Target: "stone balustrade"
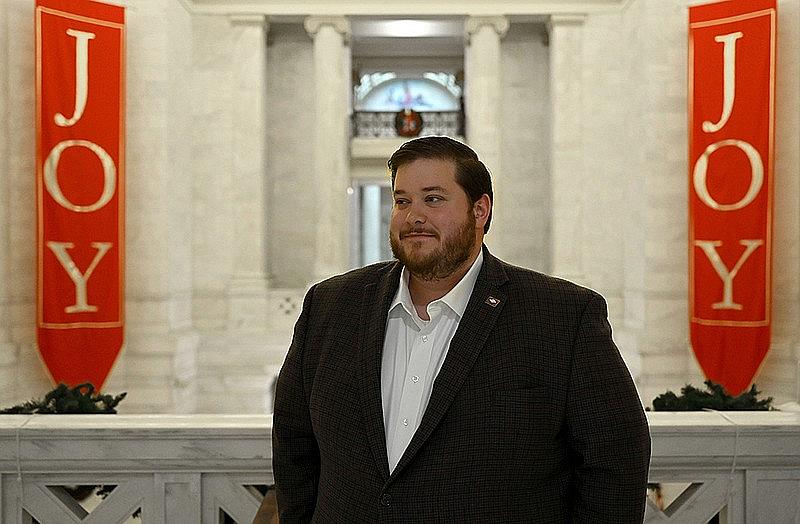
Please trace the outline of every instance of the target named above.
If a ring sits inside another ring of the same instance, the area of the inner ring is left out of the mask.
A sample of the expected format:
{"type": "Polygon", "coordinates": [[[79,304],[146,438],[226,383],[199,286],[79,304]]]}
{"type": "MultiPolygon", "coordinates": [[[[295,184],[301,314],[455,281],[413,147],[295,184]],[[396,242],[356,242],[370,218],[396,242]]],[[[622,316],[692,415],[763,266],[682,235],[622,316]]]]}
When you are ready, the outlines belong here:
{"type": "MultiPolygon", "coordinates": [[[[8,415],[0,417],[0,520],[4,523],[128,522],[159,523],[249,523],[258,508],[265,486],[273,484],[269,442],[271,415],[182,415],[48,416],[8,415]],[[107,498],[93,497],[77,502],[67,486],[114,486],[107,498]]],[[[663,511],[650,499],[646,522],[705,523],[721,510],[721,522],[787,524],[800,521],[800,413],[774,412],[701,412],[693,413],[648,413],[653,443],[650,480],[661,488],[663,511]]]]}
{"type": "Polygon", "coordinates": [[[705,524],[720,511],[721,523],[741,524],[800,524],[800,412],[762,412],[732,412],[648,413],[652,442],[650,480],[672,488],[674,500],[662,511],[649,499],[646,522],[696,523],[705,524]]]}

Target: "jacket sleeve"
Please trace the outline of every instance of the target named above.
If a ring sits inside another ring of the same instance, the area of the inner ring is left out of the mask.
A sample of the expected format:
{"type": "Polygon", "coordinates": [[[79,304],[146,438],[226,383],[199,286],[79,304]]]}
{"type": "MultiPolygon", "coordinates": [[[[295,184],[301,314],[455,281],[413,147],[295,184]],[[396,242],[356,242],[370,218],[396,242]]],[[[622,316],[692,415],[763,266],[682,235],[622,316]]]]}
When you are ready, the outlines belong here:
{"type": "Polygon", "coordinates": [[[605,300],[594,292],[582,314],[574,342],[567,405],[567,421],[569,442],[575,461],[572,521],[583,523],[642,523],[644,514],[650,453],[650,437],[647,423],[638,394],[626,365],[612,339],[605,300]]]}
{"type": "Polygon", "coordinates": [[[306,295],[301,314],[295,326],[291,345],[277,381],[272,436],[273,466],[279,515],[281,524],[309,522],[313,516],[316,503],[320,463],[319,450],[310,419],[308,399],[310,391],[306,390],[304,376],[305,343],[314,287],[306,295]]]}

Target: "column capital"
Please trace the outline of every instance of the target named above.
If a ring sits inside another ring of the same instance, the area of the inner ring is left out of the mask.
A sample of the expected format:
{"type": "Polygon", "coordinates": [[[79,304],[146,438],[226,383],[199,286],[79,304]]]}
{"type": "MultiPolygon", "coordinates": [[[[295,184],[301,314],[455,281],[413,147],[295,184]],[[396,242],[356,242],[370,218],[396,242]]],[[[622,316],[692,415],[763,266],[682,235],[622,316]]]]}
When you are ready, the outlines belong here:
{"type": "Polygon", "coordinates": [[[349,39],[351,32],[351,28],[349,20],[345,17],[341,16],[309,16],[304,21],[304,28],[312,37],[316,37],[320,29],[324,26],[330,26],[338,33],[342,35],[345,41],[349,39]]]}
{"type": "Polygon", "coordinates": [[[578,14],[569,14],[567,15],[561,14],[551,15],[547,22],[547,27],[548,33],[551,33],[554,27],[559,26],[580,26],[584,24],[586,19],[586,15],[578,14]]]}
{"type": "Polygon", "coordinates": [[[488,26],[492,27],[500,39],[504,37],[509,27],[509,22],[507,17],[503,16],[471,16],[465,19],[465,33],[468,39],[482,27],[484,26],[488,26]]]}
{"type": "Polygon", "coordinates": [[[232,15],[228,17],[230,24],[236,26],[258,26],[263,27],[266,32],[270,26],[265,15],[250,14],[252,15],[232,15]]]}

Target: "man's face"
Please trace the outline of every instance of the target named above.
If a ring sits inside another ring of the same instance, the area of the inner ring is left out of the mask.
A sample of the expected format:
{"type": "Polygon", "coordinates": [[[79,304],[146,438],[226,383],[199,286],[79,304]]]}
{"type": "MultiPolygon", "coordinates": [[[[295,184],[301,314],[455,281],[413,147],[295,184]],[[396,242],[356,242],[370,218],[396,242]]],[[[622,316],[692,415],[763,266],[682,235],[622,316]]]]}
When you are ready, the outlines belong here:
{"type": "Polygon", "coordinates": [[[462,266],[479,247],[482,239],[482,229],[485,219],[481,219],[480,230],[476,227],[476,209],[483,204],[482,200],[474,206],[470,205],[467,195],[455,178],[455,164],[450,161],[435,159],[418,159],[397,169],[394,186],[394,200],[390,228],[390,243],[394,256],[403,263],[414,276],[423,280],[437,280],[447,277],[462,266]]]}

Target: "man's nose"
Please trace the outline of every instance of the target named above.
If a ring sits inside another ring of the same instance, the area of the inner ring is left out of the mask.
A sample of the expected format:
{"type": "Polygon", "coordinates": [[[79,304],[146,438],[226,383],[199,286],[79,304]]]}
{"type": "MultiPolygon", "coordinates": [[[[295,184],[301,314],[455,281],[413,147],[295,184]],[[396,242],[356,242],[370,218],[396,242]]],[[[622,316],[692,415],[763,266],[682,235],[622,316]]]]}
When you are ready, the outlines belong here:
{"type": "Polygon", "coordinates": [[[425,223],[427,218],[424,212],[424,208],[416,204],[412,204],[408,210],[406,221],[410,223],[416,224],[425,223]]]}

